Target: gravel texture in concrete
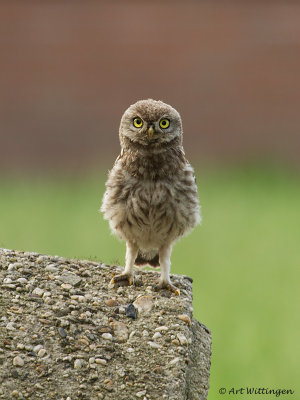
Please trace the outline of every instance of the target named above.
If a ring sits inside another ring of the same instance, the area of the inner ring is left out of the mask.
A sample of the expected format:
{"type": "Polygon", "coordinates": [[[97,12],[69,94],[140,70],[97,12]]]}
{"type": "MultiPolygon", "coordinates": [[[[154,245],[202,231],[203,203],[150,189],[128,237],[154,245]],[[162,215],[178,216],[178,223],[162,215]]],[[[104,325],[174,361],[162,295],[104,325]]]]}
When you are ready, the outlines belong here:
{"type": "Polygon", "coordinates": [[[113,273],[120,273],[120,267],[84,260],[75,260],[32,253],[0,249],[0,399],[48,399],[71,400],[82,399],[95,400],[104,399],[129,400],[133,399],[152,400],[201,400],[206,399],[209,385],[211,338],[209,330],[193,318],[191,278],[173,275],[172,280],[182,293],[178,297],[165,290],[156,293],[153,288],[159,278],[157,273],[137,270],[135,286],[115,288],[110,282],[113,273]]]}

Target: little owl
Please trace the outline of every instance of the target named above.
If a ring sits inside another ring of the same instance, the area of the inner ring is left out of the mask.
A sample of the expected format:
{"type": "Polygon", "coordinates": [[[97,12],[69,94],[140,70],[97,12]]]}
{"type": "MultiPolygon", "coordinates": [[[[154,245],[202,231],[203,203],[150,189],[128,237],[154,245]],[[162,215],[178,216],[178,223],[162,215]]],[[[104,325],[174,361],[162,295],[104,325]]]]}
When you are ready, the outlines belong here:
{"type": "Polygon", "coordinates": [[[171,263],[170,258],[173,245],[179,238],[188,233],[200,222],[200,209],[196,184],[193,169],[186,159],[182,143],[183,135],[181,118],[179,114],[173,107],[160,101],[150,99],[139,101],[128,108],[122,116],[119,132],[121,152],[109,174],[101,210],[108,221],[111,229],[118,237],[126,242],[126,261],[124,273],[113,277],[112,282],[118,285],[133,284],[134,280],[133,265],[141,266],[147,264],[153,266],[160,266],[161,272],[159,283],[156,288],[166,288],[179,295],[179,290],[171,283],[169,274],[171,263]]]}

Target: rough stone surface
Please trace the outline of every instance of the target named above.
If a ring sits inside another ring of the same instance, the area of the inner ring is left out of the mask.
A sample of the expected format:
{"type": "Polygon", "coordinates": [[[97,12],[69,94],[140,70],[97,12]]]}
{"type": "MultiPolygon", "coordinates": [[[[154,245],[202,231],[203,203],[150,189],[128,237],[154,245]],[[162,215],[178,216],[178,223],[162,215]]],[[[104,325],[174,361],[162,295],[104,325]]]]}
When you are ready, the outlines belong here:
{"type": "Polygon", "coordinates": [[[120,272],[120,268],[90,261],[74,260],[31,253],[0,249],[0,399],[18,398],[23,399],[53,399],[90,400],[103,399],[130,400],[138,398],[145,400],[203,400],[207,398],[209,380],[211,337],[208,329],[192,317],[192,284],[187,277],[172,275],[172,280],[181,292],[181,296],[175,296],[167,291],[156,292],[151,290],[158,278],[158,273],[137,271],[139,285],[120,289],[110,287],[111,276],[120,272]],[[140,311],[135,319],[126,315],[126,307],[133,303],[139,305],[140,311]]]}

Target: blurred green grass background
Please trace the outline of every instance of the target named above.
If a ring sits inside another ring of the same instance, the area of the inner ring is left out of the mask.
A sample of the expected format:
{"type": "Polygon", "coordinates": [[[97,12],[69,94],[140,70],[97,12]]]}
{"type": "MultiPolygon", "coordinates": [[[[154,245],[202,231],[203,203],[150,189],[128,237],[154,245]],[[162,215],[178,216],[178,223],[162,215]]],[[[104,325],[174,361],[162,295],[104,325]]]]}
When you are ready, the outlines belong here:
{"type": "MultiPolygon", "coordinates": [[[[200,168],[196,173],[204,223],[176,245],[172,255],[172,273],[190,275],[194,280],[194,313],[196,318],[207,325],[212,332],[212,361],[209,400],[220,399],[218,388],[243,387],[247,386],[277,388],[290,388],[294,390],[299,374],[299,303],[300,253],[299,249],[300,227],[300,187],[298,174],[283,169],[270,167],[218,168],[200,168]]],[[[104,169],[100,172],[77,177],[33,176],[0,177],[0,247],[78,258],[99,260],[108,263],[124,264],[125,246],[110,234],[108,224],[98,212],[104,190],[105,174],[104,169]]],[[[222,399],[230,399],[233,395],[224,395],[222,399]]]]}

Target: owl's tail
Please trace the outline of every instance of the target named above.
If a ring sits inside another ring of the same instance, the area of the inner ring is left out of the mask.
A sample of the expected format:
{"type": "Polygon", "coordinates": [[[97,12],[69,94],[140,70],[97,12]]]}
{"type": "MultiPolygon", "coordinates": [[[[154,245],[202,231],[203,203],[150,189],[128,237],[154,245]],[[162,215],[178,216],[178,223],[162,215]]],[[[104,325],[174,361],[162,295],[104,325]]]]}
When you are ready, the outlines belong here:
{"type": "Polygon", "coordinates": [[[153,266],[153,267],[157,267],[160,265],[158,251],[156,250],[144,251],[146,250],[139,250],[137,257],[135,261],[135,265],[138,266],[142,266],[147,264],[153,266]]]}

